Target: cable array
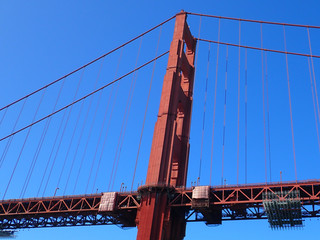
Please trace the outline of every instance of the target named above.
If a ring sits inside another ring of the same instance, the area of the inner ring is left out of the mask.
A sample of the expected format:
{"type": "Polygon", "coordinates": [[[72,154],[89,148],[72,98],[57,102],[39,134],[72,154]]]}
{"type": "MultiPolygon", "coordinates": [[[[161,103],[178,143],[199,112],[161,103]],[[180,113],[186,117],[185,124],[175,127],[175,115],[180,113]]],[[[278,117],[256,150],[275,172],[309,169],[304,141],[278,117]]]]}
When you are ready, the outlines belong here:
{"type": "MultiPolygon", "coordinates": [[[[22,189],[18,194],[21,199],[31,194],[35,196],[45,196],[55,194],[68,194],[83,190],[93,192],[101,183],[103,174],[100,168],[111,164],[107,161],[113,153],[112,149],[107,150],[112,142],[119,124],[113,114],[119,116],[127,84],[119,82],[132,77],[132,87],[129,91],[127,109],[124,119],[123,129],[119,136],[120,141],[118,151],[115,156],[114,171],[111,175],[111,188],[117,183],[116,176],[120,168],[123,173],[123,162],[120,166],[121,151],[126,155],[129,146],[124,146],[128,124],[133,121],[135,116],[129,116],[130,108],[134,111],[138,108],[133,97],[136,81],[144,81],[144,77],[137,78],[138,72],[152,71],[152,80],[155,73],[155,62],[168,54],[168,45],[164,46],[159,37],[156,47],[156,57],[150,57],[150,43],[156,29],[160,29],[160,33],[166,23],[171,24],[172,17],[90,62],[54,81],[1,108],[1,114],[0,123],[3,128],[0,134],[0,145],[3,149],[0,161],[0,171],[12,168],[12,172],[6,171],[8,182],[0,190],[3,200],[18,190],[12,188],[13,185],[18,186],[17,182],[21,182],[22,189]],[[134,67],[128,64],[132,57],[130,52],[139,40],[140,49],[142,49],[142,38],[146,39],[143,50],[144,55],[141,60],[137,57],[134,67]],[[110,80],[109,69],[116,65],[112,59],[115,53],[120,53],[114,79],[110,80]],[[11,123],[11,132],[4,128],[13,114],[13,108],[16,113],[15,122],[11,123]],[[6,159],[13,158],[13,146],[18,147],[17,156],[13,164],[6,159]],[[33,116],[30,122],[27,118],[31,108],[33,116]],[[91,85],[90,79],[95,75],[96,81],[91,85]],[[22,164],[26,170],[21,174],[22,164]],[[120,65],[121,59],[126,60],[120,65]],[[100,113],[104,107],[104,114],[100,113]],[[37,184],[33,185],[36,179],[37,184]]],[[[143,127],[149,120],[145,114],[143,121],[143,127]]],[[[141,152],[145,155],[145,150],[141,151],[139,145],[137,158],[141,152]]],[[[139,83],[139,95],[144,91],[139,83]]],[[[152,96],[150,84],[148,99],[152,96]]],[[[134,129],[130,129],[128,135],[132,136],[134,129]]],[[[143,128],[140,134],[140,146],[142,140],[143,128]]],[[[134,163],[131,159],[131,165],[137,165],[137,159],[134,163]]]]}
{"type": "MultiPolygon", "coordinates": [[[[156,100],[152,99],[160,87],[156,80],[163,78],[156,70],[160,64],[164,71],[164,65],[159,63],[168,53],[169,44],[163,45],[161,36],[166,23],[175,18],[172,17],[92,61],[1,108],[0,128],[0,145],[1,149],[0,168],[7,181],[0,190],[3,199],[13,195],[13,185],[20,181],[22,188],[18,194],[21,199],[31,194],[44,197],[49,194],[74,194],[78,192],[93,193],[99,191],[114,191],[120,184],[120,191],[126,191],[129,183],[130,191],[134,189],[141,158],[148,158],[148,150],[143,149],[143,141],[151,141],[149,135],[152,130],[145,128],[153,123],[148,117],[151,111],[157,111],[156,100]],[[36,177],[38,185],[32,186],[36,177]],[[157,36],[154,29],[159,29],[157,36]],[[126,169],[132,171],[129,175],[126,169]]],[[[310,30],[317,31],[320,27],[217,16],[193,13],[187,14],[200,17],[199,21],[195,62],[196,80],[204,89],[203,96],[192,99],[201,115],[194,118],[195,124],[191,128],[192,133],[196,132],[201,140],[191,138],[192,145],[190,156],[193,156],[193,148],[198,148],[200,155],[189,169],[194,170],[193,164],[199,164],[198,183],[205,184],[202,179],[209,178],[209,184],[238,184],[251,182],[254,177],[266,183],[271,182],[275,176],[274,172],[279,170],[278,159],[282,150],[286,154],[290,140],[293,159],[294,177],[297,182],[301,150],[298,139],[302,134],[298,124],[302,117],[297,115],[297,87],[303,81],[294,75],[300,73],[297,64],[308,75],[311,87],[310,102],[303,103],[307,111],[311,108],[316,138],[318,154],[320,151],[320,136],[319,132],[320,114],[316,77],[317,65],[320,55],[312,50],[310,30]],[[306,53],[299,48],[292,47],[290,29],[306,29],[309,52],[306,53]],[[271,27],[282,27],[283,35],[274,45],[267,37],[271,27]],[[214,19],[218,32],[217,36],[212,37],[209,33],[199,31],[214,19]],[[280,135],[286,135],[290,125],[290,135],[283,143],[283,150],[279,146],[279,142],[274,143],[280,135]],[[260,30],[246,35],[250,24],[256,24],[260,30]],[[215,66],[215,76],[212,82],[209,76],[211,65],[215,66]],[[213,48],[217,48],[216,57],[209,59],[213,48]],[[222,145],[214,141],[216,136],[222,136],[222,145]],[[226,20],[232,30],[228,32],[224,30],[226,20]],[[221,163],[221,174],[216,171],[221,163]],[[300,60],[305,62],[306,68],[301,65],[300,60]],[[279,112],[276,108],[277,104],[282,108],[279,112]],[[220,66],[221,62],[225,62],[225,68],[220,66]],[[212,122],[208,121],[208,116],[212,116],[212,122]],[[197,78],[205,79],[199,82],[197,78]]]]}
{"type": "MultiPolygon", "coordinates": [[[[207,27],[211,24],[218,30],[218,37],[207,32],[196,38],[199,49],[207,43],[215,44],[217,49],[216,68],[216,79],[212,88],[205,91],[204,96],[205,100],[202,114],[208,111],[213,111],[211,142],[210,150],[206,149],[204,143],[208,137],[206,131],[207,125],[202,117],[202,123],[198,121],[197,134],[201,132],[201,140],[198,144],[200,155],[200,169],[208,167],[209,184],[212,185],[212,179],[221,176],[221,185],[226,184],[228,178],[231,183],[241,184],[243,175],[243,182],[247,184],[256,175],[255,168],[263,169],[264,182],[272,182],[280,164],[274,160],[287,151],[288,142],[292,142],[293,172],[294,180],[298,179],[299,161],[297,152],[301,153],[301,144],[297,147],[294,131],[299,131],[299,138],[305,132],[298,123],[294,123],[296,118],[302,118],[295,113],[298,101],[297,86],[305,79],[296,77],[301,72],[308,72],[311,89],[310,93],[312,102],[305,109],[308,113],[302,116],[309,117],[310,106],[312,106],[317,147],[320,153],[320,136],[319,132],[320,114],[314,61],[319,60],[320,55],[312,52],[311,44],[310,29],[314,31],[319,30],[320,26],[311,26],[307,25],[224,17],[211,15],[192,13],[188,15],[200,17],[207,27]],[[304,30],[308,33],[304,43],[309,47],[309,52],[305,52],[305,48],[294,45],[292,37],[294,31],[300,32],[304,30]],[[219,48],[226,48],[226,69],[223,77],[219,69],[219,48]],[[279,135],[284,136],[282,132],[288,125],[291,133],[286,140],[282,140],[283,150],[278,143],[274,143],[279,135]],[[222,133],[222,147],[215,146],[213,134],[217,131],[222,133]],[[222,156],[221,163],[221,175],[214,171],[219,152],[222,156]],[[222,121],[222,127],[216,127],[216,112],[217,111],[218,121],[222,121]],[[288,94],[288,106],[285,106],[282,98],[288,94]],[[285,122],[287,112],[290,121],[281,128],[278,127],[285,122]],[[288,27],[290,36],[290,47],[287,46],[288,38],[286,31],[288,27]],[[224,78],[225,88],[219,87],[219,82],[224,78]],[[213,100],[206,105],[206,98],[211,95],[213,100]],[[307,68],[303,67],[303,58],[307,58],[307,68]],[[281,107],[280,114],[275,102],[280,102],[281,107]],[[257,74],[259,70],[261,82],[257,83],[257,74]],[[236,169],[236,175],[232,175],[230,169],[236,169]],[[283,88],[284,79],[286,79],[286,92],[283,88]],[[236,161],[234,168],[231,163],[235,157],[236,161]],[[241,48],[245,51],[245,55],[241,55],[241,48]],[[258,65],[258,53],[261,64],[258,65]],[[244,82],[240,81],[244,74],[244,82]],[[282,27],[283,35],[279,34],[282,27]],[[250,33],[249,28],[255,29],[250,33]],[[233,129],[238,133],[232,134],[233,129]],[[257,36],[252,35],[255,30],[257,36]],[[286,61],[281,60],[283,55],[286,61]],[[278,35],[272,34],[274,30],[278,35]],[[257,94],[257,89],[262,90],[257,94]],[[261,99],[256,99],[258,94],[261,99]],[[230,149],[237,148],[234,152],[230,149]],[[226,26],[225,30],[220,26],[226,26]],[[253,168],[252,164],[258,164],[253,168]],[[258,155],[258,151],[263,154],[258,155]],[[205,153],[209,150],[210,154],[205,153]],[[237,68],[235,63],[237,59],[237,68]],[[281,89],[282,93],[278,95],[281,89]],[[207,155],[211,157],[202,157],[207,155]]],[[[209,49],[199,56],[199,61],[204,66],[206,62],[206,55],[210,53],[209,49]]],[[[210,70],[202,68],[203,76],[210,70]]],[[[301,101],[307,101],[307,97],[301,101]]]]}

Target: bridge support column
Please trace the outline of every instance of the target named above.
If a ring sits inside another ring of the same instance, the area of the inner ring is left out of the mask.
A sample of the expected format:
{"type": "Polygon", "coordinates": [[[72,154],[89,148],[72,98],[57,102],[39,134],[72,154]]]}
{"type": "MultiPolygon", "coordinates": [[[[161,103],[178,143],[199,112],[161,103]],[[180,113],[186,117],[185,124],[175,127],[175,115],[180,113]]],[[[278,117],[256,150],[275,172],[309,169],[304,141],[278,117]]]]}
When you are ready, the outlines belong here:
{"type": "Polygon", "coordinates": [[[171,44],[166,74],[164,78],[159,110],[157,121],[155,125],[147,176],[146,185],[141,187],[139,191],[141,195],[141,206],[138,210],[136,221],[138,228],[137,240],[144,240],[150,239],[155,240],[180,240],[184,238],[186,225],[185,216],[185,211],[174,210],[170,208],[170,200],[172,193],[177,186],[182,187],[186,185],[188,162],[190,126],[191,117],[192,97],[194,77],[194,62],[196,41],[191,34],[188,26],[186,22],[186,13],[182,11],[176,17],[173,39],[171,44]]]}

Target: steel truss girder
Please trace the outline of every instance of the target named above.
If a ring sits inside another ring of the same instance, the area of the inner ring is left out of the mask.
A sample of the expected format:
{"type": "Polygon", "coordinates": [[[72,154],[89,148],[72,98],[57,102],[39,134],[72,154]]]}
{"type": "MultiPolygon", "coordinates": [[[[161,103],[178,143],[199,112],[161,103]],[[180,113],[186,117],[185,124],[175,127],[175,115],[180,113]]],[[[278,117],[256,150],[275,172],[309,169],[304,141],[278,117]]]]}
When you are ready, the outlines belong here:
{"type": "Polygon", "coordinates": [[[134,227],[136,212],[139,205],[137,198],[137,194],[119,193],[118,192],[115,210],[111,212],[100,212],[99,207],[102,194],[78,196],[53,197],[49,198],[16,199],[0,201],[0,229],[10,229],[24,228],[47,227],[77,226],[94,225],[107,225],[114,224],[123,227],[134,227]]]}
{"type": "Polygon", "coordinates": [[[100,225],[121,225],[121,222],[115,216],[109,215],[104,215],[98,214],[96,215],[80,215],[74,216],[70,215],[60,216],[53,216],[31,217],[30,218],[26,217],[17,219],[4,219],[0,220],[0,229],[14,229],[48,227],[54,227],[77,226],[100,225]]]}
{"type": "MultiPolygon", "coordinates": [[[[9,229],[47,227],[99,225],[119,225],[123,227],[134,227],[137,211],[140,206],[140,196],[138,192],[131,193],[117,193],[115,208],[112,212],[99,212],[99,207],[102,194],[41,198],[4,200],[0,201],[0,229],[9,229]]],[[[186,218],[186,222],[203,221],[208,222],[204,215],[209,212],[216,211],[221,211],[221,221],[236,220],[266,219],[267,217],[262,205],[263,199],[262,197],[263,193],[285,191],[289,192],[299,190],[301,201],[303,218],[320,217],[320,181],[305,181],[298,182],[257,185],[229,186],[211,187],[210,191],[209,208],[192,208],[192,188],[185,189],[181,188],[172,189],[168,195],[170,209],[182,209],[187,213],[186,218]]]]}
{"type": "MultiPolygon", "coordinates": [[[[320,200],[320,181],[314,181],[287,182],[285,183],[276,183],[253,185],[242,185],[211,187],[210,192],[210,205],[229,205],[261,203],[263,202],[263,193],[271,192],[275,194],[281,199],[281,196],[276,194],[276,192],[280,192],[287,191],[288,194],[296,190],[300,191],[300,198],[303,205],[312,205],[312,202],[318,203],[320,200]]],[[[192,188],[190,189],[176,188],[175,194],[169,204],[176,207],[181,206],[191,206],[192,200],[192,188]]]]}

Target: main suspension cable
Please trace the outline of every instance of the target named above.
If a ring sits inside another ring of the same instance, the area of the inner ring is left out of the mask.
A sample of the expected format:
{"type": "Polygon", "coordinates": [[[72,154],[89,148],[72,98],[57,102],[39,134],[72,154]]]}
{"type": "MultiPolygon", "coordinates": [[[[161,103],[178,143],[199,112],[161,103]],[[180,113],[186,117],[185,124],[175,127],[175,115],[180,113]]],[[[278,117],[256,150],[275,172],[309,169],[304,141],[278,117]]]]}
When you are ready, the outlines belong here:
{"type": "Polygon", "coordinates": [[[163,25],[176,17],[176,15],[175,15],[157,25],[150,29],[146,31],[134,38],[117,47],[106,53],[95,59],[84,65],[69,73],[50,83],[44,86],[17,100],[1,108],[0,107],[0,112],[5,109],[23,100],[48,87],[60,81],[77,72],[82,69],[83,69],[92,64],[105,57],[136,40],[147,34],[152,31],[163,25]]]}
{"type": "Polygon", "coordinates": [[[156,58],[149,61],[133,70],[110,82],[107,84],[97,89],[81,98],[71,103],[40,119],[16,131],[0,139],[0,142],[24,130],[58,113],[81,101],[82,101],[92,95],[115,83],[124,78],[130,75],[136,71],[148,65],[154,61],[160,58],[169,53],[169,51],[167,51],[163,53],[156,58]]]}
{"type": "Polygon", "coordinates": [[[224,42],[205,39],[198,38],[195,40],[201,41],[214,43],[224,45],[236,47],[244,48],[262,51],[269,52],[279,53],[284,54],[302,56],[307,57],[320,58],[320,56],[318,55],[313,55],[301,53],[284,51],[272,49],[262,48],[250,46],[245,45],[241,45],[230,43],[224,42]]]}
{"type": "Polygon", "coordinates": [[[217,18],[220,19],[232,20],[246,22],[251,22],[255,23],[268,24],[286,26],[296,27],[313,28],[320,29],[320,26],[309,25],[297,24],[284,23],[267,21],[256,20],[240,18],[227,17],[221,16],[212,15],[195,13],[191,12],[187,12],[187,14],[192,15],[203,17],[217,18]]]}
{"type": "Polygon", "coordinates": [[[0,127],[7,113],[8,108],[6,108],[1,118],[0,123],[0,127]]]}

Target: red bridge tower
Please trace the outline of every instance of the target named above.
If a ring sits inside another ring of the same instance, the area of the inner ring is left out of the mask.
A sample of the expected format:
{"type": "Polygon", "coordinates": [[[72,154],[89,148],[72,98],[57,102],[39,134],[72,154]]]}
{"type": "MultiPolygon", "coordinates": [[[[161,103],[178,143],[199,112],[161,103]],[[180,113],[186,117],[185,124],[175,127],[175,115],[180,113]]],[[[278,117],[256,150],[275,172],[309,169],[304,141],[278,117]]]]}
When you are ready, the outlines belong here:
{"type": "Polygon", "coordinates": [[[184,210],[172,209],[168,205],[168,200],[172,192],[177,187],[186,186],[187,171],[188,167],[189,142],[194,76],[194,65],[196,41],[193,37],[186,22],[186,13],[182,11],[176,17],[173,39],[171,45],[166,73],[164,78],[159,110],[157,121],[155,125],[147,176],[145,185],[139,188],[141,195],[141,206],[137,214],[136,221],[138,228],[137,240],[144,240],[149,239],[156,240],[179,240],[184,238],[186,223],[184,210]]]}

